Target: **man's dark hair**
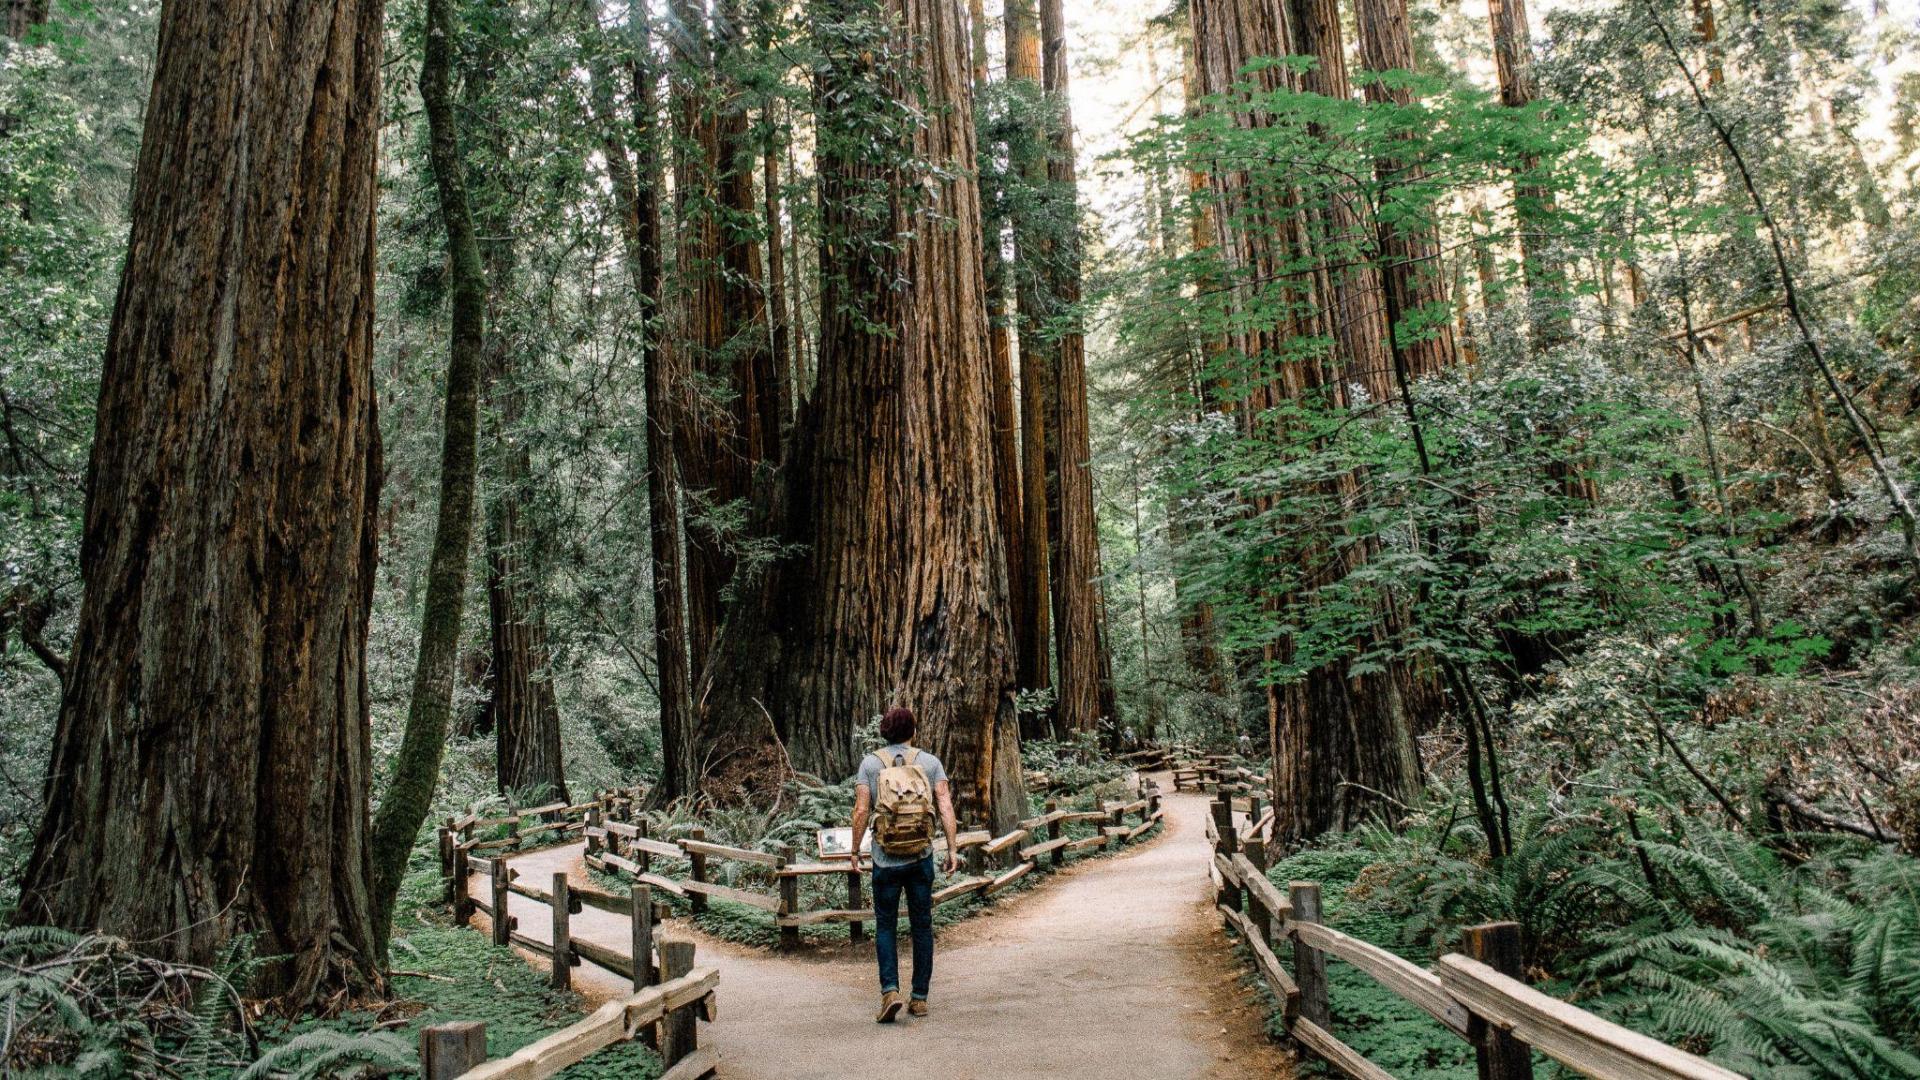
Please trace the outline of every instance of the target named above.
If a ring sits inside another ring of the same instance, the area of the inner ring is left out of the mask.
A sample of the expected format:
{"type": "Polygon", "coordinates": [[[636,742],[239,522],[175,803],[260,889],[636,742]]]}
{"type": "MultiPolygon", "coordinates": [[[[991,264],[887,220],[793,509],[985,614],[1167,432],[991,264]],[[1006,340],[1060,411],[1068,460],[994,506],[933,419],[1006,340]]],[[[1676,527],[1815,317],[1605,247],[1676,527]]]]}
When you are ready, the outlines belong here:
{"type": "Polygon", "coordinates": [[[912,738],[916,729],[916,719],[911,709],[903,706],[897,706],[887,710],[880,723],[880,736],[889,744],[897,744],[906,742],[912,738]]]}

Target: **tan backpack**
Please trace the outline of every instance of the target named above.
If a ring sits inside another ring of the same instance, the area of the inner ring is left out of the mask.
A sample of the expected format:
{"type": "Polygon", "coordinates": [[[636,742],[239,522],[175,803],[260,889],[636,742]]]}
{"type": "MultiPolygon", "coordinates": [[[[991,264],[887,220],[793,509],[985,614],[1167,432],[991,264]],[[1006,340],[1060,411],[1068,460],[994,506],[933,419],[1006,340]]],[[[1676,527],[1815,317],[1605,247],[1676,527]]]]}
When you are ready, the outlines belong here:
{"type": "Polygon", "coordinates": [[[934,809],[932,785],[923,769],[915,763],[918,751],[908,747],[903,753],[895,753],[891,765],[881,752],[874,753],[882,768],[875,785],[874,833],[875,844],[888,855],[909,858],[925,855],[930,849],[934,834],[934,809]]]}

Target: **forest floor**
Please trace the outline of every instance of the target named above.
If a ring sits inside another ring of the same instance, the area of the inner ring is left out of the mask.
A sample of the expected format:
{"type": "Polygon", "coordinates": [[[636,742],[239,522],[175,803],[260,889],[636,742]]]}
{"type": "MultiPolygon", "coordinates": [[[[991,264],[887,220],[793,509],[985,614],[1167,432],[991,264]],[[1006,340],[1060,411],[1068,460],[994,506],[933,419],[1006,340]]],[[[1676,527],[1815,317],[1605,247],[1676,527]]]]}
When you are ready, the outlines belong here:
{"type": "MultiPolygon", "coordinates": [[[[1071,865],[1042,884],[939,933],[929,1017],[880,1026],[872,1021],[878,998],[871,944],[815,947],[791,957],[720,941],[679,922],[661,929],[699,942],[696,964],[720,968],[719,1020],[700,1029],[702,1045],[717,1049],[726,1080],[839,1078],[883,1070],[888,1059],[917,1060],[932,1074],[959,1080],[1077,1077],[1226,1079],[1290,1077],[1293,1060],[1264,1033],[1265,1009],[1242,982],[1243,969],[1213,913],[1203,795],[1165,795],[1166,826],[1159,840],[1117,856],[1071,865]]],[[[583,846],[572,844],[513,859],[524,879],[541,883],[560,869],[584,883],[583,846]]],[[[624,952],[629,944],[626,918],[589,909],[571,918],[571,934],[624,952]]],[[[587,962],[574,969],[575,988],[592,1000],[627,993],[628,981],[587,962]]],[[[523,934],[545,941],[551,924],[545,904],[514,894],[509,904],[523,934]]],[[[904,927],[900,938],[903,985],[911,969],[904,927]]]]}

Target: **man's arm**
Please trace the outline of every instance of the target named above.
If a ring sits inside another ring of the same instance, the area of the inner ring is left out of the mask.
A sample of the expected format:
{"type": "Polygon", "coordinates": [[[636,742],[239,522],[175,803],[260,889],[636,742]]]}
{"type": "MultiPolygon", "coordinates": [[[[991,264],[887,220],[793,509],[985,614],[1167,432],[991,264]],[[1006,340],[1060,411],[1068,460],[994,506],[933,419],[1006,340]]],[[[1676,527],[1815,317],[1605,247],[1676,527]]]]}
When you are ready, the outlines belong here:
{"type": "Polygon", "coordinates": [[[860,849],[870,811],[871,795],[869,787],[864,784],[857,784],[855,802],[852,817],[852,865],[857,869],[860,864],[860,849]]]}
{"type": "Polygon", "coordinates": [[[936,801],[948,841],[948,848],[945,872],[951,874],[957,870],[958,864],[957,846],[959,835],[956,813],[953,806],[950,783],[944,778],[935,785],[936,801]]]}

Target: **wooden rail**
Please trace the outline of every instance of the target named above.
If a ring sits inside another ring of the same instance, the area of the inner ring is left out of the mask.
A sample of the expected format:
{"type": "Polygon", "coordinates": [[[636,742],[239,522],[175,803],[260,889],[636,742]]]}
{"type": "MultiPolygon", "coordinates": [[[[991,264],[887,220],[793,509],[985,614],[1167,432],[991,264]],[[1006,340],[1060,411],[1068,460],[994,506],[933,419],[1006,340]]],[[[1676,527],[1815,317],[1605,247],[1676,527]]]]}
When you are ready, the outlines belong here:
{"type": "MultiPolygon", "coordinates": [[[[586,863],[599,871],[626,875],[635,887],[655,888],[686,899],[697,914],[712,897],[761,909],[773,915],[783,949],[798,947],[801,926],[846,923],[851,941],[863,940],[872,915],[864,900],[863,865],[848,861],[800,862],[784,844],[765,851],[711,842],[698,827],[675,839],[652,835],[649,821],[632,813],[635,797],[605,796],[576,806],[551,805],[504,817],[449,819],[441,830],[442,867],[455,920],[465,924],[476,910],[491,915],[505,908],[504,895],[514,893],[553,905],[562,887],[519,881],[505,857],[532,849],[522,838],[544,834],[583,835],[587,844],[586,863]],[[800,880],[834,875],[846,879],[845,904],[810,910],[801,901],[800,880]],[[473,897],[465,882],[476,873],[493,881],[487,897],[473,897]],[[745,868],[740,876],[715,881],[713,870],[729,862],[745,868]],[[508,838],[476,838],[474,830],[507,825],[508,838]],[[671,869],[655,861],[673,860],[671,869]]],[[[1084,810],[1063,809],[1049,800],[1043,814],[998,837],[983,829],[962,832],[950,845],[966,859],[967,875],[938,889],[935,904],[992,895],[1039,865],[1061,866],[1071,854],[1119,847],[1141,837],[1163,819],[1158,784],[1142,777],[1132,797],[1084,810]],[[1069,836],[1067,826],[1098,825],[1092,835],[1069,836]]],[[[625,914],[644,901],[578,887],[563,894],[571,914],[586,906],[625,914]]],[[[511,917],[495,920],[496,943],[518,943],[542,953],[537,941],[516,939],[511,917]]],[[[949,842],[945,837],[935,840],[935,857],[943,856],[949,842]]]]}
{"type": "Polygon", "coordinates": [[[421,1031],[422,1074],[428,1080],[542,1080],[606,1048],[641,1036],[658,1049],[668,1066],[661,1080],[689,1080],[713,1075],[718,1059],[698,1047],[696,1017],[710,1022],[717,1017],[715,998],[719,974],[715,968],[692,968],[695,946],[691,941],[662,941],[660,954],[667,978],[628,997],[605,1004],[580,1021],[497,1060],[487,1061],[484,1023],[462,1022],[429,1026],[421,1031]]]}
{"type": "MultiPolygon", "coordinates": [[[[1330,958],[1352,965],[1474,1046],[1482,1080],[1525,1080],[1532,1077],[1532,1052],[1538,1051],[1587,1076],[1613,1080],[1737,1080],[1739,1075],[1707,1060],[1632,1031],[1529,987],[1520,978],[1519,926],[1513,923],[1489,923],[1466,930],[1467,953],[1442,955],[1432,970],[1321,924],[1319,885],[1294,881],[1284,895],[1266,878],[1265,844],[1258,836],[1242,837],[1231,785],[1218,788],[1207,830],[1216,850],[1210,873],[1217,887],[1216,903],[1226,924],[1239,934],[1253,955],[1255,968],[1282,1004],[1284,1022],[1294,1039],[1346,1075],[1367,1080],[1384,1080],[1391,1075],[1339,1040],[1331,1030],[1325,962],[1330,958]],[[1282,949],[1291,952],[1291,972],[1281,964],[1282,949]]],[[[1262,818],[1255,798],[1245,819],[1258,826],[1262,818]]]]}
{"type": "MultiPolygon", "coordinates": [[[[757,908],[773,916],[785,950],[801,944],[801,927],[845,922],[850,940],[863,941],[874,914],[864,899],[864,864],[847,861],[799,861],[785,845],[766,851],[711,842],[698,827],[679,838],[654,837],[646,820],[618,821],[618,815],[633,816],[622,808],[597,801],[574,807],[542,807],[583,814],[577,828],[589,844],[585,862],[596,871],[623,873],[635,883],[685,897],[695,912],[704,910],[709,896],[757,908]],[[840,876],[848,881],[845,903],[811,909],[801,901],[801,879],[840,876]],[[714,871],[729,862],[744,869],[730,880],[714,880],[714,871]],[[672,858],[672,873],[656,861],[672,858]]],[[[966,875],[944,885],[932,897],[936,903],[993,895],[1039,865],[1058,868],[1070,855],[1129,844],[1164,819],[1158,785],[1143,777],[1133,797],[1074,812],[1048,801],[1045,812],[1000,837],[980,828],[961,833],[951,846],[966,858],[966,875]],[[1066,827],[1096,823],[1092,836],[1069,836],[1066,827]]],[[[488,870],[500,860],[472,855],[473,845],[456,831],[461,822],[447,822],[441,844],[448,878],[488,870]]],[[[623,897],[574,890],[567,902],[578,912],[582,903],[606,910],[626,902],[623,897]]],[[[477,910],[492,913],[495,903],[468,897],[448,882],[457,921],[477,910]]],[[[509,870],[504,890],[548,902],[551,894],[537,883],[521,884],[509,870]]],[[[948,844],[945,835],[933,844],[935,857],[944,857],[948,844]]]]}

